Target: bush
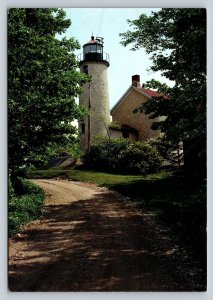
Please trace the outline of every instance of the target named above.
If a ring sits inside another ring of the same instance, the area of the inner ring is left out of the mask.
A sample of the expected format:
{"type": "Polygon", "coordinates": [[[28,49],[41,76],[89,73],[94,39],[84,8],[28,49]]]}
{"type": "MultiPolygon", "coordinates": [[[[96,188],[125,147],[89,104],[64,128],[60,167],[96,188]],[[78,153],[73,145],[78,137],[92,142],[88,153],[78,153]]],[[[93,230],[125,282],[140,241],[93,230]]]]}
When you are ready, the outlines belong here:
{"type": "Polygon", "coordinates": [[[9,200],[8,207],[9,211],[8,218],[8,228],[9,236],[11,236],[19,230],[22,225],[33,220],[38,219],[41,214],[45,195],[44,191],[33,183],[22,178],[17,178],[15,182],[15,190],[9,178],[9,200]]]}
{"type": "Polygon", "coordinates": [[[151,146],[155,148],[162,157],[162,158],[167,159],[168,159],[169,155],[173,148],[172,143],[168,141],[163,138],[160,138],[156,139],[150,139],[147,143],[151,146]]]}
{"type": "Polygon", "coordinates": [[[160,155],[165,161],[166,162],[173,166],[179,166],[183,164],[183,147],[182,143],[174,143],[165,139],[166,138],[160,138],[156,139],[150,139],[148,143],[148,144],[156,149],[160,155]]]}
{"type": "Polygon", "coordinates": [[[116,139],[100,138],[91,146],[90,153],[87,163],[92,168],[100,170],[113,172],[115,171],[124,173],[135,174],[141,174],[155,172],[158,170],[161,164],[161,158],[156,149],[150,145],[140,142],[130,143],[130,141],[126,139],[116,139]]]}
{"type": "Polygon", "coordinates": [[[42,192],[41,188],[30,181],[25,179],[21,177],[17,177],[15,180],[14,185],[15,192],[16,194],[22,196],[20,195],[33,194],[40,194],[42,192]]]}
{"type": "Polygon", "coordinates": [[[125,139],[114,139],[102,138],[98,138],[95,142],[91,147],[90,150],[90,154],[88,159],[86,162],[86,164],[93,168],[106,171],[113,171],[117,169],[118,167],[119,156],[122,150],[126,149],[126,148],[129,143],[129,141],[125,139]]]}
{"type": "Polygon", "coordinates": [[[155,148],[147,144],[139,142],[136,142],[129,145],[128,146],[125,150],[121,151],[119,161],[121,171],[122,170],[132,174],[139,174],[152,173],[158,171],[161,165],[161,160],[162,160],[160,156],[155,148]]]}
{"type": "Polygon", "coordinates": [[[9,237],[13,236],[16,232],[17,233],[22,225],[27,223],[31,221],[31,219],[28,213],[26,212],[20,211],[16,211],[18,212],[9,212],[8,221],[8,227],[9,237]]]}
{"type": "Polygon", "coordinates": [[[38,217],[40,213],[43,206],[43,194],[37,194],[33,195],[27,195],[19,197],[13,197],[9,202],[9,212],[25,211],[29,213],[29,215],[33,216],[38,217]]]}
{"type": "Polygon", "coordinates": [[[66,146],[62,147],[59,147],[56,152],[56,156],[55,154],[54,158],[56,157],[69,156],[75,160],[76,160],[82,157],[85,153],[85,151],[81,149],[79,144],[77,143],[73,143],[75,144],[70,144],[66,146]]]}

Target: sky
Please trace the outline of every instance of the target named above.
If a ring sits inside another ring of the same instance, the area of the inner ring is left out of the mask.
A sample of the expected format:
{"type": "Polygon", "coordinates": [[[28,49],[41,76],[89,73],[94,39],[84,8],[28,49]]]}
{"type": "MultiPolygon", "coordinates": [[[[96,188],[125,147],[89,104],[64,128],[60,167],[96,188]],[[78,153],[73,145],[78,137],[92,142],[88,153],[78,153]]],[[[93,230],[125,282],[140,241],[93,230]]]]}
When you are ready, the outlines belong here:
{"type": "Polygon", "coordinates": [[[160,10],[153,8],[151,9],[143,8],[68,8],[70,9],[65,9],[67,18],[71,19],[72,24],[64,35],[68,38],[71,37],[75,37],[79,42],[81,46],[80,50],[75,51],[76,55],[82,52],[82,46],[91,40],[91,35],[102,37],[104,38],[104,51],[110,55],[110,65],[108,69],[108,79],[109,93],[110,109],[117,102],[129,87],[131,84],[131,77],[136,74],[140,75],[141,83],[143,83],[153,78],[171,85],[166,78],[162,78],[159,73],[155,73],[148,71],[148,70],[152,63],[148,56],[143,49],[135,51],[130,51],[131,46],[124,47],[120,44],[121,38],[119,34],[131,29],[127,21],[127,19],[133,20],[138,18],[143,13],[150,15],[152,11],[160,10]]]}

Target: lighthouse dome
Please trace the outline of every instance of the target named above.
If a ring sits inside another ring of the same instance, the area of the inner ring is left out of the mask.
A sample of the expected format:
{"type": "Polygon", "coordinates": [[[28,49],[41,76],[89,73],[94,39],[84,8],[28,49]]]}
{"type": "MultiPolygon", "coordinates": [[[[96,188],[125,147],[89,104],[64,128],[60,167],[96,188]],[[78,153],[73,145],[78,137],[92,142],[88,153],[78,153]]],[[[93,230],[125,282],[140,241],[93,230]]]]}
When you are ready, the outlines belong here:
{"type": "Polygon", "coordinates": [[[83,61],[102,61],[108,64],[109,66],[109,56],[108,54],[103,52],[103,38],[101,37],[97,37],[91,36],[91,40],[87,43],[83,45],[83,61]]]}

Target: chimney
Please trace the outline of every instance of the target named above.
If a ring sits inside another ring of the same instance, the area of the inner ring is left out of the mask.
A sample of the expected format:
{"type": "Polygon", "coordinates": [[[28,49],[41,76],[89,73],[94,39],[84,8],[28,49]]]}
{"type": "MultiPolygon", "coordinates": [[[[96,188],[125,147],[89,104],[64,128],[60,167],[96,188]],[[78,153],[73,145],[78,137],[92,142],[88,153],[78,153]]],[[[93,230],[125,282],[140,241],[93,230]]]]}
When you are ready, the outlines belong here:
{"type": "Polygon", "coordinates": [[[132,86],[136,87],[140,87],[140,75],[133,75],[132,78],[132,86]]]}

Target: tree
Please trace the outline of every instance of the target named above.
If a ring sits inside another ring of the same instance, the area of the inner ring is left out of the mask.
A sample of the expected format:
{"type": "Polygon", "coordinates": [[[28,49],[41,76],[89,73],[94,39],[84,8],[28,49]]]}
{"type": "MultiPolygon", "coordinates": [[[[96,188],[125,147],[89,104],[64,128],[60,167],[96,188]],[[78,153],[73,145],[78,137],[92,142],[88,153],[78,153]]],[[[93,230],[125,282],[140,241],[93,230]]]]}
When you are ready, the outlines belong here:
{"type": "Polygon", "coordinates": [[[79,43],[73,37],[69,39],[63,38],[60,40],[56,38],[56,34],[63,34],[71,24],[71,20],[65,19],[65,12],[61,9],[29,9],[15,8],[9,10],[8,15],[8,116],[9,123],[8,125],[9,149],[9,168],[14,171],[33,163],[37,160],[41,159],[58,147],[58,145],[63,146],[73,142],[76,130],[70,123],[75,119],[83,118],[84,113],[75,102],[75,98],[82,92],[81,86],[88,81],[88,77],[77,71],[78,63],[74,54],[74,50],[80,48],[79,43]]]}
{"type": "Polygon", "coordinates": [[[160,129],[165,133],[165,137],[173,142],[186,141],[191,145],[199,140],[200,147],[195,148],[197,157],[202,156],[202,161],[205,161],[206,120],[206,9],[162,9],[157,12],[152,12],[151,16],[147,16],[143,14],[136,20],[128,21],[133,30],[121,34],[123,39],[121,43],[125,46],[129,44],[133,43],[132,51],[143,47],[151,57],[153,64],[151,68],[152,71],[161,71],[162,75],[176,83],[173,88],[167,88],[154,80],[145,85],[149,87],[157,88],[160,93],[162,91],[169,96],[169,100],[163,97],[154,97],[138,109],[150,115],[150,119],[159,116],[167,116],[164,122],[154,123],[152,129],[160,129]]]}

